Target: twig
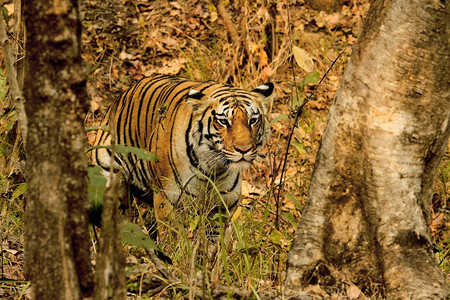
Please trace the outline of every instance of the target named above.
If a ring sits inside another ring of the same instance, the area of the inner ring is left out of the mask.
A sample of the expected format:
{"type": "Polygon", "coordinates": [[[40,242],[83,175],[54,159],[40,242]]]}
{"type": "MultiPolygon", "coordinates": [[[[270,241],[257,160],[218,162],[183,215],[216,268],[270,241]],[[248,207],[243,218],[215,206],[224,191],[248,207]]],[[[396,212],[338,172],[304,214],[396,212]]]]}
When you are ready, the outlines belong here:
{"type": "MultiPolygon", "coordinates": [[[[237,30],[226,9],[220,0],[212,0],[213,5],[214,5],[221,16],[223,20],[225,26],[229,32],[231,39],[236,45],[237,50],[240,45],[243,42],[239,35],[237,30]]],[[[243,43],[244,52],[246,57],[249,57],[250,55],[248,47],[244,44],[243,43]]]]}
{"type": "Polygon", "coordinates": [[[315,94],[318,88],[331,70],[337,61],[342,55],[345,51],[344,49],[333,62],[321,79],[309,97],[305,99],[305,100],[299,107],[295,108],[295,116],[294,123],[289,133],[288,140],[287,139],[286,149],[284,157],[282,170],[280,178],[280,183],[276,198],[279,199],[280,195],[282,189],[284,184],[283,179],[285,172],[287,163],[287,159],[289,151],[289,147],[291,142],[294,131],[294,130],[297,126],[299,118],[300,117],[304,107],[313,97],[315,94]]]}
{"type": "Polygon", "coordinates": [[[192,253],[191,265],[190,280],[189,285],[190,283],[189,295],[189,299],[193,299],[192,287],[194,286],[195,276],[194,271],[195,273],[195,261],[196,257],[200,242],[200,239],[197,239],[196,243],[194,245],[192,253]]]}
{"type": "Polygon", "coordinates": [[[18,119],[19,128],[21,132],[23,139],[24,145],[27,137],[27,121],[24,106],[24,99],[20,90],[17,79],[17,74],[14,65],[14,61],[10,41],[7,36],[6,31],[6,27],[4,18],[2,13],[0,13],[0,40],[3,52],[7,73],[8,82],[10,86],[11,96],[14,105],[17,113],[18,119]]]}
{"type": "Polygon", "coordinates": [[[221,16],[224,22],[225,26],[229,32],[231,37],[232,41],[237,44],[239,43],[239,35],[228,13],[220,0],[212,0],[213,5],[214,5],[221,16]]]}
{"type": "MultiPolygon", "coordinates": [[[[296,81],[296,77],[294,65],[294,60],[292,56],[292,50],[293,46],[292,33],[290,24],[290,13],[289,0],[286,0],[286,6],[288,22],[288,30],[289,46],[290,60],[293,80],[294,86],[295,95],[298,99],[298,89],[296,81]]],[[[282,186],[283,179],[283,175],[285,168],[287,160],[287,155],[286,155],[283,162],[283,166],[280,178],[280,185],[276,197],[275,196],[276,207],[275,226],[278,231],[279,229],[279,220],[280,200],[279,202],[280,197],[280,193],[282,186]]],[[[293,126],[291,131],[293,134],[293,130],[297,124],[297,117],[294,122],[294,126],[293,126]]],[[[291,135],[288,140],[287,149],[289,149],[289,145],[292,137],[291,135]]],[[[277,171],[277,173],[279,169],[279,164],[277,171]]]]}
{"type": "Polygon", "coordinates": [[[147,292],[149,297],[152,297],[157,294],[163,291],[168,285],[164,283],[160,283],[162,284],[158,286],[147,292]]]}

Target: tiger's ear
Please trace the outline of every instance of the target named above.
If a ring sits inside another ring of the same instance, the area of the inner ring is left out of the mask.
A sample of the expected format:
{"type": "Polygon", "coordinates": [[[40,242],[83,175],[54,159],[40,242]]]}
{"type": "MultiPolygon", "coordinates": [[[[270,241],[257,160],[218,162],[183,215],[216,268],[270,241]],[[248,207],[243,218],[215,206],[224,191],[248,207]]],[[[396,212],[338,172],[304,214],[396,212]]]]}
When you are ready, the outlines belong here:
{"type": "Polygon", "coordinates": [[[189,99],[194,99],[199,100],[206,95],[201,92],[197,90],[193,89],[190,89],[187,95],[188,100],[189,99]]]}
{"type": "Polygon", "coordinates": [[[264,114],[266,114],[270,103],[274,97],[274,84],[270,82],[269,82],[255,88],[255,89],[251,91],[258,94],[262,97],[258,100],[258,99],[255,101],[259,102],[264,114]]]}
{"type": "Polygon", "coordinates": [[[266,98],[270,97],[273,93],[274,89],[274,84],[270,82],[268,82],[264,84],[257,87],[253,90],[251,91],[261,95],[265,98],[266,98]]]}
{"type": "Polygon", "coordinates": [[[186,103],[192,106],[195,112],[204,102],[203,100],[202,102],[202,98],[206,96],[205,94],[197,90],[194,89],[190,89],[186,96],[186,103]]]}

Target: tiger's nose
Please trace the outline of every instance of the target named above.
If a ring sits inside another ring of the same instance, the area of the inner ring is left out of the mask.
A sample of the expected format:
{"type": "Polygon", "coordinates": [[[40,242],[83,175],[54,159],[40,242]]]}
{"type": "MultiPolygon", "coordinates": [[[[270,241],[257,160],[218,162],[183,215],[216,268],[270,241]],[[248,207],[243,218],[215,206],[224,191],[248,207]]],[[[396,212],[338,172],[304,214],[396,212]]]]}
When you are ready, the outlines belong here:
{"type": "Polygon", "coordinates": [[[252,146],[236,146],[234,147],[237,152],[244,154],[251,150],[252,146]]]}

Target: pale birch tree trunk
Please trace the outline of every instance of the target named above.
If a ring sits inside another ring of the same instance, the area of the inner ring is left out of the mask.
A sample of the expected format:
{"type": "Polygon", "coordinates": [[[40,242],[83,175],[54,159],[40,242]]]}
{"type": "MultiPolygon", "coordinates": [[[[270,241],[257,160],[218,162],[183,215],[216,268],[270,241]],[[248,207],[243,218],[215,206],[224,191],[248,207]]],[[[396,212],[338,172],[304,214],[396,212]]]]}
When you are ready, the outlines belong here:
{"type": "Polygon", "coordinates": [[[306,206],[289,253],[286,286],[287,293],[298,293],[313,284],[320,284],[325,290],[340,280],[351,281],[369,294],[376,294],[391,299],[445,299],[449,290],[435,258],[429,232],[431,195],[439,163],[445,151],[450,130],[450,1],[420,0],[375,0],[372,4],[331,109],[312,179],[306,206]]]}
{"type": "Polygon", "coordinates": [[[81,60],[81,27],[77,0],[26,0],[24,4],[24,17],[26,29],[26,72],[24,94],[26,99],[25,110],[28,121],[28,131],[26,147],[26,176],[28,184],[28,192],[26,200],[25,235],[25,258],[27,274],[32,290],[32,299],[79,299],[92,293],[93,278],[89,246],[87,184],[86,176],[87,164],[84,153],[85,142],[84,117],[89,107],[86,89],[86,72],[81,60]]]}

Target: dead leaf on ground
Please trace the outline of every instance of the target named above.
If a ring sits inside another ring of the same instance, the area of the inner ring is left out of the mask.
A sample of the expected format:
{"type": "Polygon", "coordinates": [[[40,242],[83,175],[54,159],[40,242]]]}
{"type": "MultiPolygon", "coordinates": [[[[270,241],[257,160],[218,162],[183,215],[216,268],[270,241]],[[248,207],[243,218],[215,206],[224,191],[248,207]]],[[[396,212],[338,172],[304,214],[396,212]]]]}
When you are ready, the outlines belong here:
{"type": "Polygon", "coordinates": [[[346,290],[347,296],[350,300],[359,298],[362,293],[360,289],[356,286],[352,284],[349,286],[348,286],[346,290]]]}
{"type": "Polygon", "coordinates": [[[340,12],[338,12],[331,14],[327,14],[323,12],[321,12],[316,18],[316,23],[319,28],[325,27],[326,26],[329,30],[333,30],[340,22],[342,17],[340,12]]]}
{"type": "Polygon", "coordinates": [[[187,60],[183,58],[179,58],[177,59],[166,60],[162,66],[158,67],[154,68],[156,67],[150,65],[146,67],[146,71],[145,69],[144,74],[145,76],[149,76],[156,73],[167,74],[177,74],[184,68],[184,64],[185,64],[187,60]]]}
{"type": "Polygon", "coordinates": [[[310,285],[303,291],[306,293],[310,295],[315,295],[323,297],[329,297],[329,295],[318,285],[310,285]]]}
{"type": "Polygon", "coordinates": [[[318,110],[322,110],[327,108],[327,103],[326,103],[322,101],[310,101],[308,105],[309,105],[310,108],[318,110]]]}
{"type": "Polygon", "coordinates": [[[132,60],[134,57],[135,56],[126,52],[127,51],[122,51],[119,55],[119,59],[124,60],[132,60]]]}
{"type": "Polygon", "coordinates": [[[242,190],[241,194],[245,197],[249,198],[253,197],[258,196],[264,193],[264,191],[262,190],[257,186],[253,184],[246,180],[243,180],[242,183],[242,190]]]}
{"type": "Polygon", "coordinates": [[[269,65],[266,65],[263,69],[263,70],[261,74],[261,79],[262,81],[266,81],[273,75],[273,71],[269,65]]]}
{"type": "Polygon", "coordinates": [[[268,64],[268,56],[266,52],[262,49],[259,52],[259,61],[260,65],[265,66],[269,65],[268,64]]]}
{"type": "Polygon", "coordinates": [[[292,52],[297,63],[302,69],[309,73],[313,71],[314,69],[314,63],[311,57],[308,53],[307,51],[296,46],[292,46],[292,52]]]}
{"type": "Polygon", "coordinates": [[[443,228],[444,224],[444,215],[443,213],[439,213],[435,215],[433,215],[432,221],[430,226],[433,236],[437,233],[443,228]]]}

